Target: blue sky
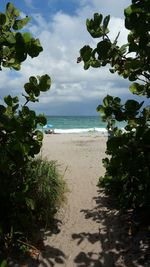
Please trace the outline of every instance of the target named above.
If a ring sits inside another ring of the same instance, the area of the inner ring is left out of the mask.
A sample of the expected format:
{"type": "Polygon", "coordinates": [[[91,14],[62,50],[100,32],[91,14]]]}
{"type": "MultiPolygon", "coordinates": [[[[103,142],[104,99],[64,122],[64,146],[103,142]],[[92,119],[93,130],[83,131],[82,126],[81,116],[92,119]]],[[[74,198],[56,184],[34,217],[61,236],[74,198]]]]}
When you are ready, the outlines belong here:
{"type": "MultiPolygon", "coordinates": [[[[130,4],[129,0],[43,0],[16,0],[12,1],[17,8],[21,10],[23,15],[31,16],[32,20],[27,28],[34,36],[39,38],[44,50],[38,58],[32,59],[28,58],[22,65],[21,71],[16,73],[8,70],[1,71],[0,96],[1,102],[4,95],[8,94],[17,95],[21,95],[23,91],[23,86],[31,75],[41,75],[46,73],[50,75],[52,79],[52,86],[50,91],[41,95],[39,103],[33,105],[37,112],[43,112],[49,115],[96,115],[96,108],[106,94],[117,95],[126,100],[130,95],[128,88],[129,84],[128,80],[123,80],[116,75],[110,74],[108,68],[96,69],[90,69],[84,72],[82,63],[77,64],[76,60],[79,55],[80,48],[86,44],[95,46],[95,40],[92,39],[86,30],[85,22],[87,18],[91,18],[94,12],[102,13],[105,15],[111,14],[110,29],[110,37],[113,41],[120,30],[121,32],[118,43],[122,44],[126,42],[127,32],[124,27],[123,12],[124,8],[130,4]]],[[[4,10],[7,1],[3,0],[1,3],[1,10],[4,10]]]]}

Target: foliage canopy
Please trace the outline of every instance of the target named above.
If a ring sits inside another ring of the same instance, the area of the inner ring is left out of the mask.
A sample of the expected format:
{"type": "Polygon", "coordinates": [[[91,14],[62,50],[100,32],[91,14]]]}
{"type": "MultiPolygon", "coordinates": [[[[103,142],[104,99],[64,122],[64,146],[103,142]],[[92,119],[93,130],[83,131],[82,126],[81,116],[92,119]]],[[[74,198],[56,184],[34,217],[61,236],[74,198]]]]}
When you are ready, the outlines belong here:
{"type": "MultiPolygon", "coordinates": [[[[132,207],[136,208],[150,205],[150,117],[150,106],[146,106],[144,101],[139,102],[132,99],[127,100],[125,103],[122,103],[120,98],[107,95],[103,100],[103,105],[98,105],[97,110],[101,115],[104,121],[107,121],[107,129],[112,131],[113,137],[108,140],[106,153],[110,157],[104,159],[103,163],[106,170],[105,176],[100,178],[99,185],[104,186],[106,191],[110,193],[114,193],[119,202],[122,207],[132,207]],[[125,131],[117,128],[116,122],[126,121],[125,131]]],[[[98,42],[95,48],[91,48],[89,45],[85,45],[80,51],[80,56],[78,62],[83,61],[85,70],[91,67],[97,68],[109,65],[111,73],[116,73],[124,79],[128,79],[131,83],[129,89],[131,93],[140,96],[145,96],[145,99],[150,97],[150,0],[132,0],[132,4],[124,10],[125,20],[125,27],[129,30],[127,43],[120,47],[118,44],[119,33],[112,42],[109,37],[109,25],[110,15],[103,18],[102,14],[95,13],[93,19],[87,19],[86,25],[88,31],[93,38],[98,38],[98,42]]]]}
{"type": "MultiPolygon", "coordinates": [[[[37,115],[35,111],[30,109],[28,103],[38,101],[41,92],[46,92],[51,87],[51,80],[48,74],[35,77],[31,76],[28,81],[24,86],[24,93],[22,97],[24,98],[24,104],[21,105],[19,96],[13,97],[10,95],[4,97],[3,104],[0,105],[0,246],[6,249],[12,248],[13,242],[16,235],[25,238],[24,233],[26,233],[30,222],[32,222],[34,217],[38,220],[38,216],[36,212],[36,205],[38,201],[38,196],[34,200],[33,185],[35,182],[35,178],[37,178],[36,185],[38,191],[38,173],[34,177],[32,181],[31,176],[31,167],[29,168],[32,164],[36,169],[36,163],[31,164],[32,160],[40,151],[42,143],[43,135],[41,131],[37,130],[37,124],[42,126],[46,124],[46,117],[42,114],[37,115]]],[[[19,70],[23,61],[27,60],[27,56],[33,57],[37,57],[43,49],[40,43],[39,39],[35,39],[29,32],[25,32],[24,28],[31,19],[30,17],[20,18],[20,13],[18,9],[17,10],[11,2],[6,5],[6,13],[0,13],[0,67],[1,71],[5,67],[16,70],[19,70]]],[[[39,168],[41,164],[41,174],[46,169],[48,173],[47,180],[51,178],[49,173],[51,168],[47,163],[46,167],[39,161],[39,168]]],[[[47,195],[50,189],[50,185],[46,185],[47,189],[46,193],[47,195]]],[[[41,180],[41,184],[44,186],[44,180],[41,180]]],[[[44,199],[42,195],[42,190],[40,197],[44,199]]],[[[48,207],[47,203],[46,210],[48,207]]],[[[54,201],[52,201],[53,206],[54,201]]]]}
{"type": "Polygon", "coordinates": [[[22,30],[27,24],[31,19],[30,17],[20,18],[20,12],[17,8],[16,9],[12,3],[8,3],[6,6],[6,12],[4,13],[0,13],[0,68],[5,67],[14,68],[12,69],[19,70],[22,62],[26,60],[27,56],[28,55],[33,58],[33,57],[37,57],[42,50],[43,52],[43,49],[40,43],[39,39],[37,39],[33,38],[31,34],[28,32],[19,32],[19,30],[22,30]]]}

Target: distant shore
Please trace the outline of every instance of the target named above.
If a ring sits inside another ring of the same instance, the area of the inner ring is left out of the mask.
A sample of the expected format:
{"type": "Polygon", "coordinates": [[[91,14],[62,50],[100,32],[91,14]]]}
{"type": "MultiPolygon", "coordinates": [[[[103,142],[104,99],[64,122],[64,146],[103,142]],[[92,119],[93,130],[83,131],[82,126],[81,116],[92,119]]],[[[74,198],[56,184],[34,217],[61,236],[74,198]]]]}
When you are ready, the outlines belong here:
{"type": "Polygon", "coordinates": [[[44,129],[44,133],[48,134],[48,131],[51,135],[51,133],[58,134],[95,134],[95,135],[97,134],[102,136],[106,136],[107,138],[108,134],[108,131],[104,128],[88,128],[84,129],[80,128],[66,129],[57,129],[54,128],[50,129],[44,129]]]}

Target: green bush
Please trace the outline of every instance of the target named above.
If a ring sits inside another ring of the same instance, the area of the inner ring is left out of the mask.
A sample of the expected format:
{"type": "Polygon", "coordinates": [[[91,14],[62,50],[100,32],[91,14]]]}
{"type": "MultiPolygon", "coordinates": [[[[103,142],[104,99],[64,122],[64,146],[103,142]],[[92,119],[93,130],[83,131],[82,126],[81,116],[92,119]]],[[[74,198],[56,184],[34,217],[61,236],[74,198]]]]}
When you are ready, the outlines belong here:
{"type": "Polygon", "coordinates": [[[103,17],[102,14],[95,13],[92,19],[87,19],[86,24],[88,31],[93,38],[98,38],[98,42],[94,48],[86,44],[80,51],[80,56],[77,62],[83,61],[84,65],[84,69],[104,67],[109,65],[111,73],[116,73],[121,77],[130,81],[130,85],[129,89],[132,94],[136,94],[139,98],[140,102],[129,98],[123,105],[120,98],[108,95],[103,99],[103,103],[96,108],[104,121],[107,122],[107,129],[110,134],[107,144],[106,154],[110,156],[102,161],[106,170],[105,176],[100,178],[99,185],[104,187],[107,192],[114,194],[120,206],[126,208],[141,208],[150,206],[150,108],[147,104],[150,97],[150,8],[150,0],[132,0],[130,5],[124,10],[125,20],[125,28],[129,30],[126,44],[119,46],[118,41],[119,33],[113,41],[109,36],[109,24],[110,16],[103,17]],[[116,123],[126,122],[125,132],[115,127],[116,123]],[[141,95],[143,100],[140,100],[141,95]]]}
{"type": "MultiPolygon", "coordinates": [[[[31,76],[28,81],[24,86],[24,93],[19,97],[17,96],[13,97],[10,95],[4,97],[4,101],[0,106],[0,261],[6,258],[11,252],[15,248],[19,246],[24,249],[23,244],[31,241],[32,232],[36,226],[43,224],[47,224],[59,206],[63,197],[64,185],[57,170],[56,163],[39,160],[34,160],[35,156],[39,153],[42,145],[43,135],[41,131],[37,130],[37,125],[44,126],[46,123],[46,117],[42,114],[37,115],[35,111],[29,108],[30,103],[38,102],[41,92],[46,92],[51,87],[51,80],[48,74],[36,77],[31,76]]],[[[20,11],[14,7],[13,3],[7,3],[5,13],[0,13],[0,28],[1,32],[0,39],[0,71],[4,68],[8,68],[16,70],[20,70],[22,62],[24,62],[29,55],[32,58],[37,57],[43,50],[39,40],[34,38],[29,32],[25,32],[24,27],[31,19],[30,17],[20,18],[20,11]]],[[[3,261],[0,265],[5,266],[6,261],[3,261]]]]}
{"type": "Polygon", "coordinates": [[[32,208],[34,212],[33,213],[37,221],[43,224],[49,224],[53,216],[57,211],[60,206],[63,202],[65,198],[64,199],[64,195],[66,188],[66,186],[64,181],[59,173],[58,168],[58,167],[55,161],[51,161],[43,160],[39,158],[28,163],[27,169],[26,172],[27,178],[29,181],[29,185],[28,196],[32,196],[32,200],[30,199],[28,203],[31,208],[32,208]]]}
{"type": "Polygon", "coordinates": [[[5,255],[5,251],[9,250],[10,254],[14,251],[22,250],[26,250],[22,245],[22,241],[26,243],[31,243],[35,232],[42,227],[50,226],[52,218],[57,211],[60,206],[64,202],[65,198],[66,185],[63,179],[58,170],[58,167],[55,161],[50,161],[39,159],[35,159],[29,161],[26,166],[22,172],[22,178],[21,191],[19,187],[13,192],[11,192],[11,198],[9,198],[2,204],[1,202],[0,211],[2,215],[2,208],[3,210],[3,215],[0,219],[1,230],[0,243],[2,250],[2,255],[5,255]]]}

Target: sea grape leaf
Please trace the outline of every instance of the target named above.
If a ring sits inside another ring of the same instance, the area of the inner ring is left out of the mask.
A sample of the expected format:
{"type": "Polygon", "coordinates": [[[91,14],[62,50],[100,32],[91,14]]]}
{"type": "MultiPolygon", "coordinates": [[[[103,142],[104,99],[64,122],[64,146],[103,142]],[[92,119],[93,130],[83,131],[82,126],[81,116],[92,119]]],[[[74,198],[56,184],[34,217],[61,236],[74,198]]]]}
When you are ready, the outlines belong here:
{"type": "Polygon", "coordinates": [[[12,102],[12,98],[9,94],[8,96],[5,96],[4,99],[5,103],[9,106],[12,106],[13,100],[12,102]]]}
{"type": "Polygon", "coordinates": [[[104,60],[108,58],[108,53],[111,47],[111,45],[110,41],[109,41],[105,39],[105,40],[102,41],[97,44],[97,49],[98,57],[100,60],[104,60]]]}
{"type": "Polygon", "coordinates": [[[141,84],[134,82],[136,83],[132,83],[129,88],[132,93],[135,94],[140,95],[144,94],[144,85],[139,85],[141,84]]]}
{"type": "Polygon", "coordinates": [[[43,49],[40,43],[39,39],[36,39],[32,38],[27,48],[27,52],[30,56],[30,57],[34,58],[32,57],[36,57],[40,54],[39,53],[43,51],[43,49]]]}
{"type": "Polygon", "coordinates": [[[25,43],[27,43],[31,41],[32,37],[30,33],[28,32],[24,32],[26,33],[22,33],[24,34],[22,35],[25,43]]]}
{"type": "Polygon", "coordinates": [[[108,27],[108,24],[110,20],[110,15],[109,15],[105,17],[103,21],[103,33],[107,34],[108,32],[109,34],[109,31],[107,27],[108,27]]]}
{"type": "Polygon", "coordinates": [[[43,134],[40,130],[36,130],[35,132],[37,139],[37,140],[41,142],[43,139],[43,134]]]}
{"type": "Polygon", "coordinates": [[[23,28],[31,19],[30,17],[27,17],[19,20],[15,20],[15,22],[13,26],[14,31],[15,30],[19,30],[23,28]]]}
{"type": "Polygon", "coordinates": [[[94,15],[94,19],[88,20],[90,19],[87,19],[86,24],[88,32],[90,33],[93,38],[98,38],[102,36],[103,34],[102,28],[101,26],[102,18],[103,18],[102,14],[95,13],[94,15]]]}
{"type": "Polygon", "coordinates": [[[20,14],[19,10],[16,8],[15,8],[13,4],[9,2],[6,6],[6,15],[10,17],[10,16],[14,15],[14,16],[18,17],[20,14]]]}
{"type": "Polygon", "coordinates": [[[11,44],[15,44],[16,43],[16,39],[14,33],[12,32],[9,32],[5,33],[4,37],[7,42],[11,44]]]}
{"type": "Polygon", "coordinates": [[[33,199],[29,198],[25,198],[26,205],[32,210],[36,209],[35,208],[35,203],[33,199]]]}
{"type": "Polygon", "coordinates": [[[39,78],[39,87],[40,91],[46,91],[50,88],[51,84],[51,78],[46,74],[40,77],[39,78]]]}
{"type": "Polygon", "coordinates": [[[6,15],[2,13],[0,13],[0,25],[2,25],[3,26],[6,22],[6,15]]]}
{"type": "Polygon", "coordinates": [[[88,45],[86,46],[85,46],[80,50],[80,54],[82,58],[85,62],[89,61],[91,56],[92,50],[92,48],[88,45]]]}
{"type": "Polygon", "coordinates": [[[46,117],[42,114],[39,114],[37,117],[37,124],[44,125],[42,126],[46,125],[47,121],[46,117]]]}

